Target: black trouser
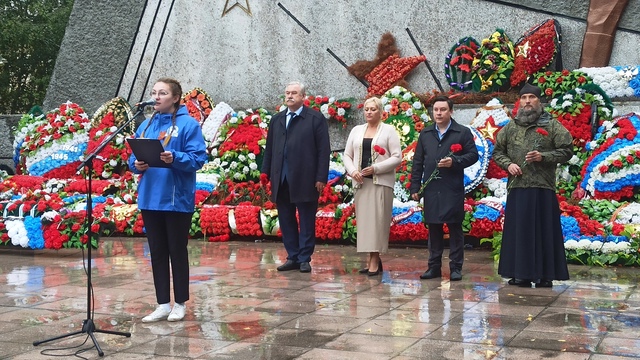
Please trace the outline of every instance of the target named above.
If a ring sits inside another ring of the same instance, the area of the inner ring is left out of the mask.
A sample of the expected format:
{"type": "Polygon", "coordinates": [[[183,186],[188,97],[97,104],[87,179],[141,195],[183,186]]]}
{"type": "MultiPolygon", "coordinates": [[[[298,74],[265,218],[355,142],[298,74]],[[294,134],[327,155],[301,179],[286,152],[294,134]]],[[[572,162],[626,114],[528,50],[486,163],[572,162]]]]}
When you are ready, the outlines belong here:
{"type": "Polygon", "coordinates": [[[164,211],[141,210],[149,245],[156,296],[158,304],[170,303],[170,263],[173,276],[174,299],[175,303],[183,303],[189,299],[189,264],[187,247],[189,230],[193,213],[188,213],[164,211]]]}
{"type": "MultiPolygon", "coordinates": [[[[447,223],[449,230],[449,244],[450,250],[449,254],[450,264],[449,263],[450,269],[456,269],[461,270],[463,265],[464,257],[464,234],[462,228],[462,223],[447,223]]],[[[429,236],[428,248],[430,253],[428,263],[428,267],[431,268],[440,269],[442,265],[442,257],[444,249],[444,239],[443,223],[438,224],[428,224],[429,236]]]]}
{"type": "Polygon", "coordinates": [[[286,179],[281,185],[278,191],[277,206],[280,227],[282,234],[283,242],[288,255],[287,259],[297,263],[310,262],[315,248],[315,226],[316,214],[318,205],[317,201],[293,203],[290,200],[289,187],[286,179]],[[299,222],[296,216],[296,208],[299,216],[299,222]]]}

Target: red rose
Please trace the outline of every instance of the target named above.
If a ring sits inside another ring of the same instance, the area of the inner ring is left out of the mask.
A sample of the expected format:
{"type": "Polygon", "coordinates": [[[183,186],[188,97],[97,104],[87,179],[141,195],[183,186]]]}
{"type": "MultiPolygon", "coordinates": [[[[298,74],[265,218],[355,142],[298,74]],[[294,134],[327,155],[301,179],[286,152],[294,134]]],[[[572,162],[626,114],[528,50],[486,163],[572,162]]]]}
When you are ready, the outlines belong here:
{"type": "Polygon", "coordinates": [[[629,164],[633,164],[634,160],[633,156],[629,155],[628,156],[627,154],[626,159],[629,164]]]}
{"type": "Polygon", "coordinates": [[[452,153],[454,153],[458,152],[462,150],[462,145],[460,144],[452,144],[450,149],[452,153]]]}
{"type": "Polygon", "coordinates": [[[612,166],[613,165],[618,168],[622,168],[623,167],[623,163],[619,160],[615,160],[612,162],[612,166]]]}
{"type": "Polygon", "coordinates": [[[601,166],[600,166],[599,170],[601,174],[603,174],[607,172],[608,172],[609,169],[607,165],[603,165],[601,166]]]}
{"type": "Polygon", "coordinates": [[[541,84],[545,83],[546,79],[545,78],[541,76],[541,77],[538,78],[538,83],[541,84]]]}
{"type": "Polygon", "coordinates": [[[550,96],[554,95],[553,94],[553,90],[552,88],[549,88],[545,89],[545,95],[550,96]]]}
{"type": "Polygon", "coordinates": [[[586,82],[586,78],[584,76],[580,76],[577,78],[577,82],[581,84],[585,83],[586,82]]]}
{"type": "Polygon", "coordinates": [[[556,83],[562,83],[564,79],[561,75],[560,78],[559,76],[556,80],[556,83]]]}
{"type": "Polygon", "coordinates": [[[562,70],[562,74],[563,76],[567,76],[571,73],[566,69],[563,69],[565,70],[562,70]]]}

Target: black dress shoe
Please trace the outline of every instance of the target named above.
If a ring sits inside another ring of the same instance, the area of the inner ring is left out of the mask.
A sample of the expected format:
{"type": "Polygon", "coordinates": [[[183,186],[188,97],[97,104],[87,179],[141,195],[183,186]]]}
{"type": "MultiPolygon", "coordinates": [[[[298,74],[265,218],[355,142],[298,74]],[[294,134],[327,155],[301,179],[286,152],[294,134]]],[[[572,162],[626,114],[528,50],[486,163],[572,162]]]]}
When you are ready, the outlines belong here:
{"type": "Polygon", "coordinates": [[[441,276],[441,272],[439,269],[431,268],[426,271],[421,275],[420,276],[421,279],[427,279],[440,278],[441,276]]]}
{"type": "Polygon", "coordinates": [[[300,264],[295,262],[292,260],[287,260],[284,264],[278,267],[277,268],[278,271],[287,271],[300,269],[300,264]]]}
{"type": "Polygon", "coordinates": [[[450,281],[458,281],[462,280],[462,276],[461,271],[460,269],[452,269],[450,275],[450,281]]]}
{"type": "Polygon", "coordinates": [[[382,263],[380,260],[378,268],[375,272],[367,271],[368,276],[375,276],[382,273],[383,272],[383,268],[382,263]]]}
{"type": "Polygon", "coordinates": [[[301,273],[307,273],[311,272],[311,267],[309,263],[310,262],[303,262],[299,264],[299,268],[301,273]]]}
{"type": "Polygon", "coordinates": [[[508,281],[508,285],[516,285],[518,286],[524,283],[524,281],[519,279],[513,278],[512,278],[508,281]]]}
{"type": "Polygon", "coordinates": [[[542,287],[550,288],[554,285],[553,284],[551,280],[541,280],[541,281],[535,284],[536,288],[544,288],[542,287]]]}
{"type": "Polygon", "coordinates": [[[366,274],[370,271],[369,270],[368,268],[362,268],[364,269],[360,269],[358,272],[361,274],[366,274]]]}

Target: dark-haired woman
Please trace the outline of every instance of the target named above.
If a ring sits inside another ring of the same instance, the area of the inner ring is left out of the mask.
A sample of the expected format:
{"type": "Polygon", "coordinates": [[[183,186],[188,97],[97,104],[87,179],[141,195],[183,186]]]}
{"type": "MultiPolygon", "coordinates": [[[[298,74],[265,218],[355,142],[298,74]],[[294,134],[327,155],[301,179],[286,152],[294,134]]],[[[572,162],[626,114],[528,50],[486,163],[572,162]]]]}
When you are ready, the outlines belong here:
{"type": "Polygon", "coordinates": [[[142,319],[143,322],[152,322],[161,320],[178,321],[184,318],[186,310],[185,302],[189,299],[189,265],[187,247],[189,230],[195,205],[195,193],[196,171],[202,167],[207,159],[204,139],[198,122],[188,114],[187,108],[179,103],[182,91],[179,81],[169,78],[162,78],[155,83],[151,94],[155,102],[153,116],[142,123],[136,132],[136,138],[153,138],[161,141],[165,151],[160,154],[160,159],[171,167],[150,167],[147,163],[137,160],[133,153],[129,160],[129,166],[136,174],[141,174],[138,186],[138,207],[141,211],[149,245],[154,283],[158,306],[153,312],[142,319]],[[174,307],[170,306],[170,271],[173,277],[174,307]]]}

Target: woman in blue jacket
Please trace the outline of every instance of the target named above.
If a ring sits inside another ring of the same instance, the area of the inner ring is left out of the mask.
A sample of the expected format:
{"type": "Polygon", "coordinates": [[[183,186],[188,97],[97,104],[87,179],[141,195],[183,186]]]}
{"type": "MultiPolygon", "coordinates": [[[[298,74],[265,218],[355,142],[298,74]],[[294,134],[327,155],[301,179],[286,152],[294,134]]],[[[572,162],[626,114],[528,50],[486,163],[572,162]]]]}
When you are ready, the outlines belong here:
{"type": "Polygon", "coordinates": [[[165,151],[160,154],[161,159],[171,167],[150,167],[147,163],[137,160],[133,153],[129,160],[129,166],[134,173],[141,174],[138,186],[138,207],[141,211],[145,227],[150,250],[153,276],[158,306],[153,312],[142,319],[143,322],[152,322],[161,320],[178,321],[183,319],[186,309],[185,303],[189,298],[189,267],[187,247],[190,226],[195,204],[196,171],[202,167],[207,159],[205,144],[199,123],[189,115],[185,105],[180,105],[181,87],[178,81],[170,78],[161,78],[155,83],[151,94],[155,102],[153,116],[142,123],[136,132],[136,138],[156,138],[161,141],[165,151]],[[170,306],[170,262],[172,271],[174,292],[174,307],[170,306]]]}

